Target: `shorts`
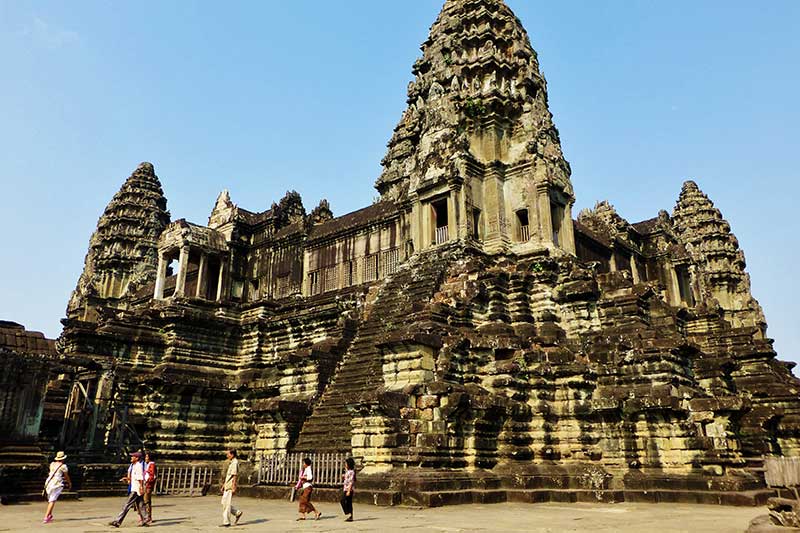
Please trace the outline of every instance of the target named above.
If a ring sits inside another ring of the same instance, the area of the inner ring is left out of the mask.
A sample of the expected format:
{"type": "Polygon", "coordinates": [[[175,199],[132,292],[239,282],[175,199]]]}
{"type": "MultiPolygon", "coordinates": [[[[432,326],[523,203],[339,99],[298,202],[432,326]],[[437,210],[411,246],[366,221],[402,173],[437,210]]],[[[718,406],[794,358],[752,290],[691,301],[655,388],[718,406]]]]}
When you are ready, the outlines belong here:
{"type": "Polygon", "coordinates": [[[61,494],[63,490],[63,487],[58,487],[56,488],[47,490],[47,495],[48,501],[49,503],[56,502],[61,494]]]}

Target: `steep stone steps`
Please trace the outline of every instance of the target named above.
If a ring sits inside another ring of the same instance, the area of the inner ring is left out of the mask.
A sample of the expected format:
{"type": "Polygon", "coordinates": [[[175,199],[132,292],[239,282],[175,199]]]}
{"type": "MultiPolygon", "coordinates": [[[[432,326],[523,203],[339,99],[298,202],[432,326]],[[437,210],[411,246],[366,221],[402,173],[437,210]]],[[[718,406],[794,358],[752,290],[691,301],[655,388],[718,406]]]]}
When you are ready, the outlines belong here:
{"type": "Polygon", "coordinates": [[[444,246],[415,256],[383,283],[365,321],[360,327],[352,345],[340,364],[331,383],[324,392],[321,400],[303,426],[295,449],[299,451],[335,452],[348,452],[351,448],[350,440],[351,432],[349,406],[355,405],[360,397],[383,384],[383,372],[381,356],[376,345],[383,336],[406,325],[418,307],[429,302],[439,285],[456,248],[452,246],[444,246]]]}

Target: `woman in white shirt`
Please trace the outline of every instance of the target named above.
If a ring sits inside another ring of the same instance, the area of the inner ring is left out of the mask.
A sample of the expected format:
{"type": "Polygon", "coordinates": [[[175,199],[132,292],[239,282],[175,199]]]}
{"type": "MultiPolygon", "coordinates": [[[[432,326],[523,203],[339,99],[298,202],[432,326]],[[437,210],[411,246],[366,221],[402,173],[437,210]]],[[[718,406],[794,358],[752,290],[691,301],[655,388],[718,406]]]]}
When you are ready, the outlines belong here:
{"type": "Polygon", "coordinates": [[[319,519],[321,515],[315,508],[311,502],[311,496],[313,489],[313,472],[311,467],[312,463],[309,458],[303,458],[304,467],[301,472],[297,483],[295,489],[300,491],[299,504],[299,516],[296,520],[305,520],[307,513],[311,512],[315,514],[315,520],[319,519]]]}
{"type": "Polygon", "coordinates": [[[59,451],[56,455],[53,462],[50,464],[48,477],[46,481],[44,490],[47,496],[48,504],[43,523],[49,523],[53,521],[52,513],[56,502],[61,494],[64,488],[71,489],[71,480],[68,473],[68,467],[64,462],[67,457],[63,451],[59,451]]]}

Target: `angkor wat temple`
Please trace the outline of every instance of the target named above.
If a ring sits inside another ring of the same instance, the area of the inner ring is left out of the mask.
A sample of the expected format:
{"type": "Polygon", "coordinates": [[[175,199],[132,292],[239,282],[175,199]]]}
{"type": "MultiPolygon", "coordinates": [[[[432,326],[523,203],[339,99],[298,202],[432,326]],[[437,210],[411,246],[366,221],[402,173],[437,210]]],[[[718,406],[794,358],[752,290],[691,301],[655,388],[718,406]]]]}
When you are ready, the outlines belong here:
{"type": "Polygon", "coordinates": [[[363,464],[362,485],[400,500],[434,504],[460,501],[651,498],[733,502],[764,487],[755,470],[764,454],[800,454],[800,385],[789,364],[777,361],[761,307],[752,296],[744,256],[728,223],[694,181],[683,183],[671,214],[662,210],[652,219],[630,223],[605,201],[572,217],[575,194],[547,99],[547,86],[523,25],[501,0],[447,0],[414,66],[407,107],[391,137],[376,186],[381,198],[366,208],[335,218],[326,200],[309,211],[293,191],[265,211],[249,211],[235,203],[226,190],[218,197],[206,225],[171,219],[160,182],[151,163],[141,163],[109,203],[90,242],[84,270],[70,301],[58,349],[64,355],[93,361],[98,367],[82,373],[78,390],[96,407],[75,437],[72,445],[83,453],[101,455],[122,426],[170,460],[216,460],[227,446],[248,457],[287,450],[351,452],[363,464]]]}

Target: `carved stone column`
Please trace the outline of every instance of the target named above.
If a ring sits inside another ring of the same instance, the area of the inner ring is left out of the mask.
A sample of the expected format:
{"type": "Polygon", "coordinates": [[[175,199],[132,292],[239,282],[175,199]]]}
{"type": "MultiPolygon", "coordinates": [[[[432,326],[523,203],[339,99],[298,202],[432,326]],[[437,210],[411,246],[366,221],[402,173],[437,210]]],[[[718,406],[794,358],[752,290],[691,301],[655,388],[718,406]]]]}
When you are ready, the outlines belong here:
{"type": "Polygon", "coordinates": [[[220,260],[220,265],[217,283],[217,301],[222,301],[223,299],[224,276],[225,266],[225,262],[222,257],[220,260]]]}
{"type": "Polygon", "coordinates": [[[636,284],[640,283],[641,278],[636,260],[634,255],[632,253],[630,260],[630,266],[633,282],[636,284]]]}
{"type": "Polygon", "coordinates": [[[167,261],[164,252],[159,252],[159,258],[157,270],[157,275],[155,285],[154,295],[154,299],[163,299],[164,293],[164,289],[167,267],[167,261]]]}
{"type": "Polygon", "coordinates": [[[205,252],[201,252],[200,258],[195,296],[201,298],[205,299],[207,294],[207,270],[208,266],[207,255],[205,252]]]}
{"type": "Polygon", "coordinates": [[[547,183],[541,183],[536,186],[539,221],[540,240],[544,243],[553,243],[553,228],[551,212],[549,189],[547,183]]]}
{"type": "Polygon", "coordinates": [[[561,226],[561,246],[564,251],[574,255],[576,254],[576,249],[574,237],[574,231],[572,215],[572,207],[574,202],[569,202],[564,208],[564,214],[561,226]]]}
{"type": "Polygon", "coordinates": [[[486,250],[490,252],[499,252],[506,246],[510,239],[509,235],[505,234],[508,228],[505,216],[505,197],[503,187],[503,181],[502,168],[497,164],[487,169],[484,184],[484,190],[483,201],[486,220],[484,244],[486,250]]]}
{"type": "Polygon", "coordinates": [[[675,306],[681,306],[682,301],[680,293],[679,282],[675,266],[671,263],[667,263],[668,274],[669,278],[668,282],[669,284],[668,293],[669,291],[671,303],[675,306]]]}
{"type": "Polygon", "coordinates": [[[181,297],[185,296],[185,292],[186,276],[188,268],[189,254],[189,248],[186,246],[180,248],[179,265],[175,291],[174,295],[177,297],[181,297]]]}

